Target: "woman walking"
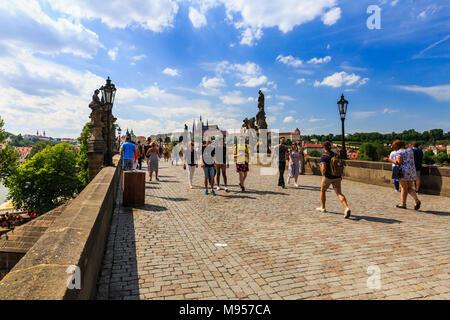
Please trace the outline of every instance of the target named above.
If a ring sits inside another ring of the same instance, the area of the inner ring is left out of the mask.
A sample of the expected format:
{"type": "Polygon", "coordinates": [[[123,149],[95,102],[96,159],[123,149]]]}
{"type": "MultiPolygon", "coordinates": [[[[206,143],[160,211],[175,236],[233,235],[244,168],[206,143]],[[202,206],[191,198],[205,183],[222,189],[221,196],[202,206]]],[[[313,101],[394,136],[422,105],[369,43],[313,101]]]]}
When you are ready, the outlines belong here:
{"type": "Polygon", "coordinates": [[[291,147],[289,151],[289,165],[288,180],[287,182],[289,185],[291,178],[294,178],[294,182],[295,187],[299,187],[298,186],[297,182],[300,171],[300,169],[299,154],[297,144],[294,142],[291,147]]]}
{"type": "Polygon", "coordinates": [[[159,151],[157,146],[155,142],[152,142],[151,145],[146,154],[149,159],[149,169],[148,167],[149,173],[149,180],[152,181],[152,175],[154,171],[155,173],[155,178],[158,182],[159,180],[158,176],[159,156],[159,151]]]}
{"type": "Polygon", "coordinates": [[[395,155],[395,160],[384,158],[388,161],[399,166],[403,174],[399,177],[399,181],[401,189],[401,204],[396,206],[397,208],[406,209],[407,194],[410,194],[415,201],[414,209],[419,210],[421,205],[421,201],[417,197],[414,186],[414,182],[416,179],[416,172],[414,160],[414,153],[412,149],[406,149],[403,141],[395,140],[392,146],[393,150],[398,150],[395,155]]]}

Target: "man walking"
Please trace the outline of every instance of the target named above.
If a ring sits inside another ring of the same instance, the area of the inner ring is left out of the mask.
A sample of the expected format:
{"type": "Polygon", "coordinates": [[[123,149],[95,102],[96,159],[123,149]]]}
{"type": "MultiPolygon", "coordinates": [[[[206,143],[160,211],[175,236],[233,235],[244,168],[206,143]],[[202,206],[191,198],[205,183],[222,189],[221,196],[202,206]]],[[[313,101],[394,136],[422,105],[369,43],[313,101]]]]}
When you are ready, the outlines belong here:
{"type": "Polygon", "coordinates": [[[142,170],[142,162],[144,159],[145,155],[143,146],[139,140],[137,146],[139,155],[138,158],[138,164],[137,166],[138,170],[142,170]]]}
{"type": "Polygon", "coordinates": [[[351,211],[348,206],[346,199],[341,190],[341,185],[342,177],[332,175],[332,170],[331,166],[332,158],[336,155],[332,150],[331,152],[332,145],[330,141],[325,141],[322,145],[325,152],[320,158],[322,177],[323,175],[321,186],[321,207],[315,209],[321,212],[326,212],[326,192],[331,184],[333,188],[345,209],[344,213],[346,219],[350,217],[351,211]]]}
{"type": "Polygon", "coordinates": [[[240,183],[241,191],[245,191],[245,187],[244,185],[249,169],[249,154],[250,152],[248,144],[245,143],[245,139],[243,136],[239,136],[238,144],[234,146],[234,157],[236,164],[236,170],[239,175],[239,179],[240,183]]]}
{"type": "Polygon", "coordinates": [[[278,152],[278,165],[279,173],[278,186],[282,187],[284,189],[285,187],[284,174],[286,166],[286,161],[289,151],[288,147],[285,144],[285,139],[286,138],[282,137],[280,139],[280,143],[277,147],[276,145],[273,149],[274,153],[276,156],[278,152]]]}
{"type": "Polygon", "coordinates": [[[202,154],[201,156],[202,166],[204,173],[205,195],[208,195],[208,182],[210,183],[211,189],[211,195],[215,196],[214,186],[215,168],[215,159],[214,161],[215,153],[215,148],[211,145],[211,141],[208,137],[206,140],[206,145],[202,147],[202,154]]]}
{"type": "Polygon", "coordinates": [[[420,144],[418,142],[414,142],[412,145],[412,149],[414,154],[414,160],[416,172],[416,185],[415,189],[416,193],[419,191],[421,182],[421,174],[423,158],[423,151],[419,148],[420,144]]]}
{"type": "Polygon", "coordinates": [[[192,189],[193,187],[193,178],[195,170],[195,168],[199,168],[198,167],[197,159],[194,147],[194,142],[190,142],[190,149],[183,152],[184,156],[184,160],[183,169],[185,170],[187,169],[189,188],[192,189]]]}
{"type": "Polygon", "coordinates": [[[217,146],[216,153],[216,158],[217,180],[217,190],[221,190],[220,183],[220,178],[221,174],[222,174],[224,182],[224,190],[229,193],[229,190],[227,186],[227,180],[226,169],[230,167],[229,166],[227,158],[227,151],[226,146],[223,142],[223,138],[222,140],[221,138],[217,146]]]}
{"type": "Polygon", "coordinates": [[[121,146],[120,153],[122,156],[122,160],[123,170],[129,170],[133,169],[133,158],[135,151],[136,147],[132,142],[131,144],[131,140],[130,136],[127,136],[125,140],[126,142],[121,146]]]}

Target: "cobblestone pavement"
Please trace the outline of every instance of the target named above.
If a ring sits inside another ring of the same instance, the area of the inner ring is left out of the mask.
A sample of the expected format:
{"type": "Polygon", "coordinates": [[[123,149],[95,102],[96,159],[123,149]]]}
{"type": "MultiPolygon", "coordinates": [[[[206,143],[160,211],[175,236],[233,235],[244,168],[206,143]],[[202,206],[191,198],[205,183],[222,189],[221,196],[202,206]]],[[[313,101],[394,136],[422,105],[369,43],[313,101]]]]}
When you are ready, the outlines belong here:
{"type": "MultiPolygon", "coordinates": [[[[194,189],[188,189],[186,172],[181,166],[173,167],[162,161],[160,167],[161,182],[146,182],[146,206],[139,208],[119,208],[114,214],[97,293],[97,299],[450,299],[450,198],[420,194],[422,205],[421,212],[394,208],[401,196],[391,188],[343,180],[343,190],[352,209],[352,219],[344,219],[340,203],[332,190],[328,191],[327,213],[318,213],[320,177],[309,175],[299,177],[300,188],[294,188],[292,184],[286,189],[277,188],[277,176],[261,176],[259,167],[251,166],[245,194],[239,191],[237,174],[232,166],[227,170],[231,192],[218,191],[216,197],[202,193],[203,173],[200,167],[195,173],[194,189]],[[368,274],[368,270],[375,270],[380,269],[381,289],[373,288],[377,274],[368,274]]],[[[410,198],[407,206],[414,206],[410,198]]]]}

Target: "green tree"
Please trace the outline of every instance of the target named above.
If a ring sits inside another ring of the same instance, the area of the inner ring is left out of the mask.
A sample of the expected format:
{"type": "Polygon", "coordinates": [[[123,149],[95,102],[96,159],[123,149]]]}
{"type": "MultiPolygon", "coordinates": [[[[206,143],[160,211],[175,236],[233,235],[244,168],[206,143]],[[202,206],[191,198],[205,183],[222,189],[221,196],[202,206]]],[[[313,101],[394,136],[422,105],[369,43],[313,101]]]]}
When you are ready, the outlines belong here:
{"type": "Polygon", "coordinates": [[[35,154],[40,152],[50,145],[50,146],[53,145],[50,141],[49,141],[42,140],[38,141],[33,145],[29,155],[28,158],[31,159],[35,154]]]}
{"type": "Polygon", "coordinates": [[[84,125],[84,126],[80,135],[77,139],[80,143],[80,149],[77,156],[77,165],[79,169],[78,179],[80,184],[79,191],[85,188],[89,182],[88,159],[88,141],[91,134],[90,127],[90,121],[84,125]]]}
{"type": "Polygon", "coordinates": [[[376,146],[376,153],[377,157],[376,161],[381,161],[390,154],[391,148],[383,145],[382,143],[377,143],[376,146]]]}
{"type": "Polygon", "coordinates": [[[312,157],[320,157],[322,155],[321,152],[320,152],[316,150],[313,150],[309,152],[308,155],[312,157]]]}
{"type": "Polygon", "coordinates": [[[435,162],[434,156],[434,152],[433,151],[429,149],[424,152],[423,161],[426,164],[434,164],[435,162]]]}
{"type": "Polygon", "coordinates": [[[78,169],[75,162],[77,157],[76,150],[69,144],[63,142],[52,147],[48,146],[42,151],[36,154],[28,161],[18,168],[15,174],[11,175],[5,180],[5,184],[9,189],[8,199],[11,199],[15,207],[22,208],[28,211],[40,214],[48,211],[56,207],[73,196],[79,184],[78,175],[77,177],[78,169]]]}
{"type": "Polygon", "coordinates": [[[4,124],[4,120],[0,116],[0,144],[4,144],[3,147],[0,147],[0,181],[4,181],[7,177],[15,173],[17,169],[18,165],[19,154],[18,153],[13,146],[8,145],[10,144],[5,144],[8,134],[3,128],[4,124]]]}
{"type": "Polygon", "coordinates": [[[448,163],[450,159],[449,159],[448,155],[444,152],[439,152],[434,158],[437,164],[438,163],[443,164],[448,163]]]}
{"type": "Polygon", "coordinates": [[[372,143],[367,142],[362,144],[359,150],[358,156],[358,160],[371,161],[376,161],[378,160],[377,149],[376,145],[372,143]]]}

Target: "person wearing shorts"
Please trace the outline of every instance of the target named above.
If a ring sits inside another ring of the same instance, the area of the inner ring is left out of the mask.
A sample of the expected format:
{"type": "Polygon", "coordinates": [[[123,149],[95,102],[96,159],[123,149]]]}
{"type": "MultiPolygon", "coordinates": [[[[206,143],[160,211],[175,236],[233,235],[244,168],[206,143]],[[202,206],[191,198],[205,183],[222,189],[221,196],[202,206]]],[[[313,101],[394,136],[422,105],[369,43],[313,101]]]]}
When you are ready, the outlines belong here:
{"type": "Polygon", "coordinates": [[[226,146],[223,142],[223,140],[220,140],[217,146],[216,154],[216,159],[217,181],[217,190],[221,190],[220,183],[220,179],[221,175],[223,176],[224,184],[224,190],[229,193],[229,190],[227,186],[227,180],[226,169],[230,167],[229,166],[227,159],[227,151],[226,146]]]}
{"type": "Polygon", "coordinates": [[[123,166],[123,170],[132,170],[133,168],[133,158],[136,147],[132,142],[131,144],[131,140],[130,136],[126,136],[126,141],[121,147],[120,152],[122,156],[123,166]]]}
{"type": "Polygon", "coordinates": [[[322,145],[325,152],[321,157],[320,160],[322,176],[323,176],[321,184],[321,207],[315,209],[321,212],[326,212],[326,192],[328,188],[332,185],[335,192],[344,207],[344,214],[346,219],[350,218],[351,213],[345,197],[342,193],[341,186],[342,176],[333,176],[331,173],[331,160],[335,153],[331,151],[332,145],[330,141],[325,141],[322,145]]]}
{"type": "Polygon", "coordinates": [[[239,175],[240,186],[242,191],[245,191],[245,187],[244,185],[249,169],[249,146],[245,142],[244,137],[240,136],[239,139],[238,144],[234,146],[234,157],[236,164],[236,170],[239,175]]]}
{"type": "Polygon", "coordinates": [[[204,174],[205,191],[205,195],[208,195],[208,181],[211,187],[211,195],[215,196],[214,186],[215,168],[215,159],[214,161],[215,153],[215,148],[211,145],[211,141],[207,137],[206,144],[202,148],[202,154],[201,158],[202,162],[202,166],[204,174]]]}

